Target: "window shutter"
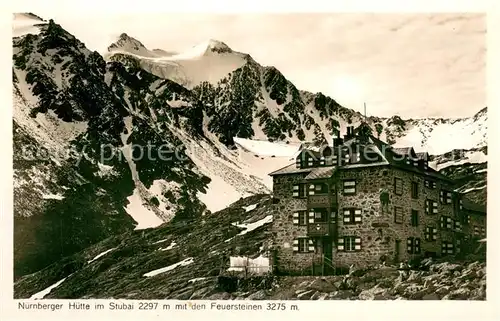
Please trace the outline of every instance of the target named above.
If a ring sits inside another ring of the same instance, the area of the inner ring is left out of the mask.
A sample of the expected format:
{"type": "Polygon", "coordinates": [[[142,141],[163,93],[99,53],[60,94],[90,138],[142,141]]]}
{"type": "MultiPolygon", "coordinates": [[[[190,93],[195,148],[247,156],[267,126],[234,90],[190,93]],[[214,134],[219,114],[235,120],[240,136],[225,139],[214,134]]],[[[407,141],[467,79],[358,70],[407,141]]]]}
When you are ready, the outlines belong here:
{"type": "Polygon", "coordinates": [[[314,223],[315,212],[313,211],[309,211],[308,216],[308,222],[310,223],[314,223]]]}
{"type": "Polygon", "coordinates": [[[350,210],[344,210],[343,213],[343,222],[345,223],[349,223],[351,221],[350,218],[350,210]]]}
{"type": "Polygon", "coordinates": [[[414,240],[415,244],[415,254],[419,254],[420,252],[420,240],[419,238],[415,238],[414,240]]]}
{"type": "Polygon", "coordinates": [[[299,212],[294,212],[293,215],[293,223],[294,225],[298,225],[299,223],[299,212]]]}
{"type": "Polygon", "coordinates": [[[437,202],[433,201],[432,204],[433,205],[432,212],[433,214],[437,214],[438,213],[438,209],[437,205],[438,206],[437,202]]]}
{"type": "Polygon", "coordinates": [[[314,243],[312,239],[309,239],[308,244],[308,248],[309,252],[314,252],[315,250],[314,243]]]}
{"type": "Polygon", "coordinates": [[[413,251],[413,238],[411,237],[407,239],[407,251],[408,253],[412,253],[413,251]]]}
{"type": "Polygon", "coordinates": [[[299,250],[299,241],[298,239],[294,239],[293,242],[293,250],[294,252],[298,252],[299,250]]]}
{"type": "Polygon", "coordinates": [[[314,184],[310,184],[309,186],[308,195],[314,195],[315,193],[315,186],[314,184]]]}
{"type": "Polygon", "coordinates": [[[344,251],[344,238],[338,238],[337,247],[338,250],[340,251],[344,251]]]}
{"type": "Polygon", "coordinates": [[[447,245],[447,249],[448,247],[447,252],[449,254],[453,254],[454,250],[454,246],[453,243],[449,242],[447,245]]]}
{"type": "Polygon", "coordinates": [[[354,249],[358,251],[361,250],[361,237],[355,237],[355,242],[354,249]]]}
{"type": "Polygon", "coordinates": [[[357,222],[361,222],[362,220],[362,210],[360,209],[355,209],[354,212],[354,221],[357,222]]]}

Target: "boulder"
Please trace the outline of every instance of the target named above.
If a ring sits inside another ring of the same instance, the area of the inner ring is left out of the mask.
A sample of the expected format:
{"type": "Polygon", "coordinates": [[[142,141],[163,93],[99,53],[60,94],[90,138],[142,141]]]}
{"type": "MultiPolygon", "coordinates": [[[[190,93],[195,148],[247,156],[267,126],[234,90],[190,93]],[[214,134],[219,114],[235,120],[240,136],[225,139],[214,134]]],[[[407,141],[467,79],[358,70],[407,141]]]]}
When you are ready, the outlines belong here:
{"type": "Polygon", "coordinates": [[[227,292],[218,292],[211,295],[206,299],[211,300],[228,300],[232,298],[231,294],[227,292]]]}
{"type": "Polygon", "coordinates": [[[195,291],[194,291],[189,299],[192,300],[199,299],[203,299],[212,292],[212,288],[210,287],[206,287],[204,288],[199,289],[195,291]]]}
{"type": "Polygon", "coordinates": [[[443,286],[442,286],[437,289],[436,290],[435,292],[438,296],[443,297],[449,293],[450,291],[450,286],[445,286],[447,285],[443,286]]]}
{"type": "Polygon", "coordinates": [[[253,293],[246,297],[245,300],[265,300],[268,296],[265,290],[260,290],[258,291],[253,293]]]}
{"type": "Polygon", "coordinates": [[[410,271],[410,273],[406,281],[408,282],[419,283],[423,283],[422,280],[422,273],[420,272],[414,271],[410,271]]]}
{"type": "Polygon", "coordinates": [[[439,296],[435,293],[434,292],[430,293],[423,295],[421,299],[424,300],[440,300],[439,296]]]}
{"type": "Polygon", "coordinates": [[[315,279],[312,283],[307,286],[308,289],[315,290],[321,292],[332,292],[337,290],[338,288],[333,284],[324,278],[317,278],[319,279],[315,279]]]}
{"type": "Polygon", "coordinates": [[[318,291],[316,292],[311,296],[311,300],[324,300],[328,297],[328,293],[322,293],[318,291]]]}
{"type": "Polygon", "coordinates": [[[352,299],[355,295],[353,291],[351,290],[340,290],[332,293],[328,296],[328,299],[333,300],[347,300],[352,299]]]}
{"type": "Polygon", "coordinates": [[[391,299],[392,297],[389,293],[388,289],[379,288],[376,286],[372,288],[367,290],[362,291],[357,297],[361,300],[384,300],[391,299]]]}

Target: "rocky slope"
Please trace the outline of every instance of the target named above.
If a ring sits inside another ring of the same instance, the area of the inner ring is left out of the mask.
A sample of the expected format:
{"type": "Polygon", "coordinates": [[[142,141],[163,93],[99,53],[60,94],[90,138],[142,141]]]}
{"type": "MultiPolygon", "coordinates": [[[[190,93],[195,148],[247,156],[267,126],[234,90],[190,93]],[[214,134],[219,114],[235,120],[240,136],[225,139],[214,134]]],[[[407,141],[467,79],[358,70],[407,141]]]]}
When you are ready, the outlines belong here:
{"type": "Polygon", "coordinates": [[[236,282],[238,274],[242,278],[243,272],[231,272],[230,265],[233,257],[254,259],[263,256],[268,256],[267,249],[270,230],[269,212],[271,201],[268,195],[257,195],[239,201],[219,212],[206,215],[199,220],[184,224],[170,222],[158,228],[131,232],[109,238],[74,255],[65,258],[36,273],[22,277],[15,284],[15,298],[46,298],[161,299],[298,299],[302,300],[331,299],[431,299],[452,299],[485,300],[485,264],[480,262],[464,261],[458,264],[427,261],[420,265],[420,269],[404,272],[390,266],[380,266],[364,270],[352,270],[349,274],[327,277],[254,275],[250,272],[248,278],[236,282]]]}
{"type": "MultiPolygon", "coordinates": [[[[206,191],[206,185],[211,180],[202,174],[182,149],[176,150],[177,157],[164,161],[136,157],[135,153],[149,146],[152,155],[158,155],[161,146],[180,146],[181,142],[167,124],[174,122],[173,116],[167,117],[162,124],[152,121],[153,116],[144,111],[145,97],[151,94],[167,96],[179,86],[165,81],[155,83],[151,90],[145,90],[143,78],[147,77],[143,71],[133,73],[120,64],[106,64],[100,55],[87,49],[84,45],[54,22],[38,24],[39,34],[30,33],[13,39],[14,157],[15,276],[35,271],[58,259],[68,255],[110,235],[134,228],[142,217],[149,217],[157,225],[176,217],[181,218],[201,215],[205,209],[197,195],[206,191]]],[[[177,115],[177,121],[189,121],[189,115],[177,115]]]]}

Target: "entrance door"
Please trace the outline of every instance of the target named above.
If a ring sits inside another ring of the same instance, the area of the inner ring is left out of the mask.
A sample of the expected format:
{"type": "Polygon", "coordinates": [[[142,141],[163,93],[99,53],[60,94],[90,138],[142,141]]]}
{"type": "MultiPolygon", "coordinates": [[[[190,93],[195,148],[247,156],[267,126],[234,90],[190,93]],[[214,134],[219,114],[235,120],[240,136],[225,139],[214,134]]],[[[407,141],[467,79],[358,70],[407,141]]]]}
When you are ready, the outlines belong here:
{"type": "Polygon", "coordinates": [[[330,238],[324,238],[323,241],[323,251],[324,263],[323,261],[324,269],[324,273],[325,275],[329,275],[333,274],[333,266],[332,243],[332,239],[330,238]]]}
{"type": "Polygon", "coordinates": [[[401,245],[401,240],[396,240],[395,243],[395,261],[396,263],[400,261],[401,245]]]}

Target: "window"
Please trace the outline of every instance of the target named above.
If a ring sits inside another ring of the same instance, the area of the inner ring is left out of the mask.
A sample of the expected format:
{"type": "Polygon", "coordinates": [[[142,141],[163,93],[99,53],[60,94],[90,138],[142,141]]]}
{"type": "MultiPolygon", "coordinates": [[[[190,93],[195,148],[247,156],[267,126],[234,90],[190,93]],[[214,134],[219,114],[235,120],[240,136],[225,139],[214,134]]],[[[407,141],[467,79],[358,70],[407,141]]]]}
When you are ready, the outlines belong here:
{"type": "Polygon", "coordinates": [[[338,238],[337,249],[338,251],[351,252],[356,251],[360,251],[361,249],[361,238],[356,236],[346,236],[338,238]]]}
{"type": "Polygon", "coordinates": [[[303,226],[307,225],[307,215],[306,211],[299,211],[293,213],[293,224],[296,225],[303,226]]]}
{"type": "Polygon", "coordinates": [[[402,179],[398,178],[394,178],[394,193],[397,195],[402,195],[403,193],[403,183],[402,179]]]}
{"type": "Polygon", "coordinates": [[[412,182],[411,185],[411,195],[413,199],[417,199],[418,197],[418,183],[416,182],[412,182]]]}
{"type": "Polygon", "coordinates": [[[312,211],[312,223],[326,223],[328,219],[328,213],[326,208],[321,208],[319,209],[314,209],[314,211],[312,211]]]}
{"type": "Polygon", "coordinates": [[[442,190],[440,192],[440,200],[441,204],[451,204],[452,202],[452,196],[451,192],[442,190]]]}
{"type": "Polygon", "coordinates": [[[437,238],[437,229],[436,227],[428,226],[425,230],[425,240],[428,241],[435,241],[437,238]]]}
{"type": "Polygon", "coordinates": [[[474,234],[475,236],[479,236],[480,235],[479,228],[478,226],[474,226],[474,234]]]}
{"type": "Polygon", "coordinates": [[[410,254],[420,254],[421,250],[420,247],[420,238],[410,237],[407,240],[407,252],[410,254]]]}
{"type": "Polygon", "coordinates": [[[438,205],[436,201],[430,200],[426,200],[426,206],[425,211],[426,209],[426,214],[433,215],[438,213],[438,205]]]}
{"type": "Polygon", "coordinates": [[[293,197],[296,198],[305,198],[306,194],[306,185],[301,183],[302,184],[294,184],[293,187],[293,197]]]}
{"type": "Polygon", "coordinates": [[[403,208],[401,207],[394,207],[394,217],[395,223],[403,223],[403,208]]]}
{"type": "Polygon", "coordinates": [[[436,182],[434,181],[429,180],[425,180],[424,182],[424,186],[427,188],[434,189],[436,188],[436,182]]]}
{"type": "Polygon", "coordinates": [[[440,221],[440,225],[442,229],[453,229],[454,223],[453,219],[451,217],[441,216],[440,221]]]}
{"type": "Polygon", "coordinates": [[[362,210],[360,209],[344,209],[343,212],[343,220],[344,224],[351,224],[360,223],[362,220],[362,210]]]}
{"type": "Polygon", "coordinates": [[[294,252],[304,253],[313,252],[315,251],[314,241],[312,239],[306,238],[298,238],[300,239],[295,239],[293,242],[294,244],[293,248],[294,252]]]}
{"type": "Polygon", "coordinates": [[[356,181],[354,180],[347,180],[343,181],[343,194],[346,195],[354,195],[356,192],[356,181]]]}
{"type": "Polygon", "coordinates": [[[418,213],[419,214],[417,210],[413,210],[412,208],[411,213],[411,226],[418,226],[419,224],[419,217],[418,213]]]}
{"type": "Polygon", "coordinates": [[[454,223],[454,229],[457,231],[462,231],[462,226],[460,221],[459,220],[455,220],[454,223]]]}
{"type": "Polygon", "coordinates": [[[462,210],[463,210],[463,201],[461,198],[459,201],[459,209],[462,210]]]}
{"type": "Polygon", "coordinates": [[[454,244],[451,242],[447,241],[443,241],[442,244],[442,255],[454,254],[454,244]]]}
{"type": "Polygon", "coordinates": [[[486,236],[486,232],[485,227],[481,227],[481,234],[482,236],[486,236]]]}
{"type": "Polygon", "coordinates": [[[310,186],[309,195],[322,194],[324,194],[328,193],[328,188],[327,184],[323,183],[318,183],[314,184],[311,184],[310,186]],[[311,193],[312,191],[312,194],[311,193]]]}

